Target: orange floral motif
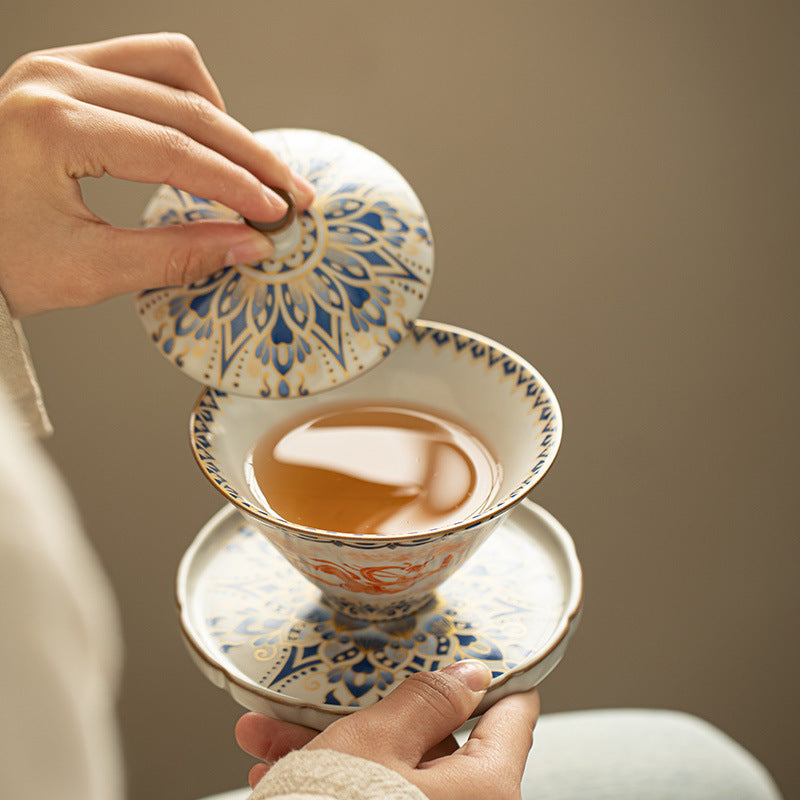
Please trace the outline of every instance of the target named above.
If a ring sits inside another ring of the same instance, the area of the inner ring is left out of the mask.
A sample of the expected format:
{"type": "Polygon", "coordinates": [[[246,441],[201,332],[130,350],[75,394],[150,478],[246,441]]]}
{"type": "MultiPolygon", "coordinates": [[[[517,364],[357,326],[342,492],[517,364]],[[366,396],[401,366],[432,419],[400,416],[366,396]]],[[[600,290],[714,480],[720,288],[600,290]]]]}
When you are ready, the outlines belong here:
{"type": "Polygon", "coordinates": [[[310,559],[306,565],[314,570],[316,580],[327,585],[351,591],[372,594],[389,594],[399,592],[409,588],[421,578],[436,574],[447,567],[453,558],[453,554],[447,554],[436,568],[428,569],[434,557],[420,564],[406,563],[399,565],[368,566],[357,568],[351,568],[320,559],[310,559]],[[324,579],[321,575],[329,575],[333,579],[324,579]]]}

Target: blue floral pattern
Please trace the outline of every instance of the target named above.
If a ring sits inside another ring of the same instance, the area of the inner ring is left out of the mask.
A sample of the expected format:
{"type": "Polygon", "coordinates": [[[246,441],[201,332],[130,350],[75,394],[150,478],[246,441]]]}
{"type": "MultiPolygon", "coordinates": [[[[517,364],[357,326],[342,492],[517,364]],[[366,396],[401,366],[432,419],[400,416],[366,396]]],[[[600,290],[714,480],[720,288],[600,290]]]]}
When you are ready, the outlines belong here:
{"type": "Polygon", "coordinates": [[[498,681],[543,657],[563,626],[568,604],[563,584],[549,552],[527,531],[508,523],[495,533],[492,548],[482,548],[471,561],[445,583],[431,602],[415,615],[380,622],[358,619],[338,613],[323,602],[319,592],[293,569],[256,530],[229,517],[212,558],[206,566],[197,590],[195,615],[202,630],[191,633],[216,664],[245,677],[256,686],[315,705],[330,707],[362,707],[381,698],[404,678],[416,672],[434,670],[454,661],[475,658],[485,661],[498,681]]]}
{"type": "MultiPolygon", "coordinates": [[[[278,130],[256,134],[274,152],[315,186],[316,196],[313,206],[299,217],[302,234],[298,247],[282,260],[231,266],[188,286],[158,288],[138,295],[137,310],[153,342],[167,359],[202,383],[228,391],[262,397],[295,397],[322,390],[354,377],[387,355],[407,333],[428,294],[433,272],[433,243],[428,222],[419,200],[401,176],[379,156],[345,139],[316,131],[278,130]]],[[[144,212],[145,226],[163,226],[210,219],[240,220],[239,215],[218,203],[167,186],[160,187],[144,212]]]]}

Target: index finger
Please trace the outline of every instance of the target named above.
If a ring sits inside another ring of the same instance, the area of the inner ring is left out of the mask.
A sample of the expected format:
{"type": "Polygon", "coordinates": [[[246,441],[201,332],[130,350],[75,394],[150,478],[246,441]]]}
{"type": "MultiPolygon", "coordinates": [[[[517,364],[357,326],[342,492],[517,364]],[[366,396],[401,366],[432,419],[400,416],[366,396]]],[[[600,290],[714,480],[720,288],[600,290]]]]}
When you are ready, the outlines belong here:
{"type": "Polygon", "coordinates": [[[225,107],[221,95],[193,42],[183,34],[160,33],[128,36],[92,43],[52,49],[44,52],[102,71],[99,80],[88,71],[76,83],[91,94],[81,98],[86,102],[121,111],[175,127],[191,136],[199,136],[198,141],[218,151],[256,176],[266,185],[280,187],[292,193],[301,211],[309,207],[314,197],[314,187],[301,176],[293,173],[285,163],[240,124],[228,116],[205,113],[193,100],[192,94],[207,100],[224,113],[225,107]],[[169,119],[163,115],[167,108],[169,119]],[[172,88],[180,91],[170,94],[172,88]]]}
{"type": "Polygon", "coordinates": [[[235,728],[235,737],[238,744],[247,754],[267,762],[274,762],[291,751],[302,748],[318,735],[318,731],[293,723],[277,720],[255,712],[247,712],[237,722],[235,728]]]}
{"type": "Polygon", "coordinates": [[[224,111],[225,107],[222,97],[195,44],[189,37],[179,33],[157,33],[132,35],[91,43],[55,49],[49,52],[79,61],[87,65],[152,81],[199,94],[224,111]]]}
{"type": "Polygon", "coordinates": [[[439,800],[456,800],[468,795],[472,797],[519,797],[520,786],[532,741],[532,732],[539,713],[539,697],[535,689],[529,692],[506,697],[490,708],[476,725],[470,737],[460,749],[450,756],[423,763],[408,777],[426,794],[439,800]]]}
{"type": "Polygon", "coordinates": [[[500,700],[483,715],[460,750],[466,757],[492,760],[501,759],[515,779],[521,780],[528,754],[533,742],[533,733],[540,711],[540,699],[537,689],[509,696],[500,700]]]}
{"type": "Polygon", "coordinates": [[[263,220],[278,220],[286,211],[286,202],[259,181],[252,173],[178,130],[156,124],[144,119],[97,107],[91,115],[74,115],[72,133],[82,146],[65,148],[64,157],[69,178],[107,174],[125,180],[174,186],[209,200],[214,200],[250,219],[263,220]]]}

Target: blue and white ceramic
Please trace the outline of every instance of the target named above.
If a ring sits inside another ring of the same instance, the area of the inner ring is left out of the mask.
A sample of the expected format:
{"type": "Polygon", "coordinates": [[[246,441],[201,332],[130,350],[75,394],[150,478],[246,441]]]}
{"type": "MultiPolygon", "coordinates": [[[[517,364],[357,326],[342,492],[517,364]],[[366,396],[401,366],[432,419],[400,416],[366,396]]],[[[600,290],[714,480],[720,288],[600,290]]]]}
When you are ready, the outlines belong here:
{"type": "Polygon", "coordinates": [[[349,615],[366,619],[405,617],[429,601],[436,588],[467,561],[505,515],[545,474],[557,454],[561,438],[561,415],[555,395],[540,374],[526,360],[488,338],[449,325],[418,321],[395,351],[365,375],[323,394],[285,400],[251,398],[207,388],[201,395],[191,416],[191,443],[196,460],[205,476],[279,551],[300,573],[322,590],[329,605],[349,615]],[[394,536],[354,534],[325,531],[288,522],[266,509],[251,486],[246,468],[248,453],[265,431],[291,417],[326,404],[353,401],[403,403],[430,408],[466,424],[489,446],[501,465],[503,477],[492,504],[453,525],[394,536]]]}
{"type": "Polygon", "coordinates": [[[503,696],[537,686],[560,661],[577,626],[582,603],[581,568],[570,536],[552,516],[529,500],[519,504],[472,560],[443,584],[432,600],[415,614],[387,621],[367,621],[345,616],[324,603],[320,591],[303,579],[260,533],[229,506],[207,523],[185,554],[177,575],[177,597],[183,636],[195,663],[214,684],[227,690],[242,706],[277,718],[318,729],[347,714],[374,703],[414,672],[434,670],[463,659],[481,659],[492,669],[493,681],[476,714],[480,714],[503,696]]]}
{"type": "MultiPolygon", "coordinates": [[[[378,155],[344,138],[311,130],[281,129],[257,132],[256,136],[296,172],[311,181],[316,191],[315,202],[282,237],[291,243],[285,255],[259,263],[233,265],[192,285],[160,288],[138,295],[137,311],[154,344],[164,356],[200,383],[228,392],[264,398],[296,397],[325,390],[362,374],[400,344],[423,306],[433,275],[433,244],[427,217],[413,190],[397,171],[378,155]]],[[[145,226],[160,226],[206,219],[242,219],[238,214],[221,205],[163,185],[143,212],[145,226]]]]}

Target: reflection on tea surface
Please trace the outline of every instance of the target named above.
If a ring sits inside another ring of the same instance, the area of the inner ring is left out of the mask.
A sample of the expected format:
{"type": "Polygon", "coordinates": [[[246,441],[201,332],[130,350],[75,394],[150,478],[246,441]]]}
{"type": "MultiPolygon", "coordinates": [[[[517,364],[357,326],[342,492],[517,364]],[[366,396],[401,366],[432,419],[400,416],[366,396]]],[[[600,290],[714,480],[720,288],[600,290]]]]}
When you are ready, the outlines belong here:
{"type": "Polygon", "coordinates": [[[268,510],[290,522],[330,531],[363,534],[395,534],[425,530],[458,522],[489,506],[499,487],[503,470],[486,445],[461,423],[421,408],[383,403],[357,404],[321,407],[266,432],[249,454],[246,470],[252,489],[268,510]]]}

